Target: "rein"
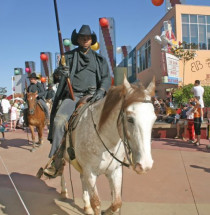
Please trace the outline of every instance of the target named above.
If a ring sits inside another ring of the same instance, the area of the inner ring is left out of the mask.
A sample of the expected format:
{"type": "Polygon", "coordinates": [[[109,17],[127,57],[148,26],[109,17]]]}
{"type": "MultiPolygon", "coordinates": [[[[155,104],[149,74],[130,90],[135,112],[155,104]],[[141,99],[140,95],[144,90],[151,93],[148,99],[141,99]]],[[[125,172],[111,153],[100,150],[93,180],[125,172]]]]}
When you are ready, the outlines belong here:
{"type": "MultiPolygon", "coordinates": [[[[130,144],[128,138],[126,134],[127,134],[125,125],[125,121],[124,112],[122,108],[118,117],[117,124],[119,125],[120,118],[123,126],[123,139],[122,141],[124,146],[126,157],[129,162],[129,164],[124,162],[120,160],[111,152],[103,141],[96,127],[96,123],[94,121],[92,112],[90,109],[91,115],[91,117],[93,122],[94,128],[98,136],[106,150],[108,151],[111,156],[121,164],[129,168],[131,164],[132,167],[133,165],[133,163],[131,159],[130,160],[131,149],[130,144]]],[[[152,101],[150,100],[142,100],[139,102],[146,103],[152,103],[152,101]]]]}
{"type": "Polygon", "coordinates": [[[93,122],[94,128],[96,132],[96,133],[101,141],[106,150],[107,150],[112,157],[124,166],[129,167],[130,165],[118,159],[107,147],[103,141],[96,127],[97,126],[95,122],[94,121],[92,113],[92,111],[90,111],[91,113],[91,117],[93,122]]]}

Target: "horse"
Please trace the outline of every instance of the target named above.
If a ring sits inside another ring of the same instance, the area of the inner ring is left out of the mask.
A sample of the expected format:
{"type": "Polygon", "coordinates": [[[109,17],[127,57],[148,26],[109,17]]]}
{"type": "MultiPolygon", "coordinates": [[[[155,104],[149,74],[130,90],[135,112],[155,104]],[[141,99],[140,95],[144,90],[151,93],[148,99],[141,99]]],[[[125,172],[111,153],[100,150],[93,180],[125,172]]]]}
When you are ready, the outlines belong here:
{"type": "MultiPolygon", "coordinates": [[[[139,174],[145,173],[151,169],[153,165],[153,161],[151,153],[151,136],[152,128],[156,118],[151,98],[154,94],[155,86],[155,80],[151,81],[146,90],[142,84],[132,85],[124,78],[123,84],[119,86],[115,86],[111,87],[106,96],[101,100],[89,106],[83,113],[75,129],[72,134],[72,138],[77,161],[83,171],[80,175],[83,190],[84,210],[84,214],[105,215],[109,215],[117,213],[121,207],[122,203],[121,197],[122,175],[122,165],[130,164],[135,172],[139,174]],[[97,176],[104,174],[108,179],[110,186],[112,197],[112,202],[110,207],[106,211],[101,211],[100,201],[96,185],[97,176]]],[[[64,176],[62,174],[61,179],[61,194],[67,192],[64,176]]],[[[66,144],[64,154],[64,158],[67,162],[71,162],[69,158],[68,149],[70,145],[66,144]]]]}
{"type": "Polygon", "coordinates": [[[33,93],[31,93],[33,92],[27,93],[27,95],[28,108],[27,117],[29,126],[32,136],[32,141],[33,143],[31,151],[32,152],[34,151],[36,146],[35,139],[34,127],[36,127],[38,134],[39,141],[38,142],[38,146],[42,146],[40,145],[43,144],[43,138],[42,140],[44,125],[45,127],[45,114],[44,112],[38,103],[38,100],[36,99],[37,95],[37,92],[33,93]]]}

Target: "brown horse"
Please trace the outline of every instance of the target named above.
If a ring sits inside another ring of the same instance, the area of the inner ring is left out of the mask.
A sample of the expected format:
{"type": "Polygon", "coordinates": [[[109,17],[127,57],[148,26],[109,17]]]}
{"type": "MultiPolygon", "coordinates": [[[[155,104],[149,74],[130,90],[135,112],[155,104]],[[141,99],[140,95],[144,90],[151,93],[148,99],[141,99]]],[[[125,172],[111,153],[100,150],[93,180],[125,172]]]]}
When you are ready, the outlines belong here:
{"type": "Polygon", "coordinates": [[[40,147],[43,142],[42,138],[43,134],[43,130],[45,125],[45,114],[44,112],[38,103],[37,98],[36,100],[37,95],[37,91],[36,93],[27,93],[28,110],[27,117],[30,130],[32,135],[32,139],[33,145],[31,151],[32,153],[35,149],[36,144],[35,142],[35,138],[34,127],[36,127],[38,134],[39,141],[38,142],[38,143],[40,147]]]}

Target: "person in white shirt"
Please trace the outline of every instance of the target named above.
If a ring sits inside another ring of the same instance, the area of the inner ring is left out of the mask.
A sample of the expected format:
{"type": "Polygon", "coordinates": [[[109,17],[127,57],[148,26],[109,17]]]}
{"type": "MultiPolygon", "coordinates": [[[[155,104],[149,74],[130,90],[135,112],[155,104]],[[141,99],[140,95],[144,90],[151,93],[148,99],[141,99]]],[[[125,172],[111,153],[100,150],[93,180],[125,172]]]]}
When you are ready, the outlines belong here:
{"type": "Polygon", "coordinates": [[[7,98],[6,99],[6,95],[3,95],[3,99],[2,99],[1,103],[3,114],[3,120],[4,122],[8,122],[9,120],[9,111],[11,108],[11,106],[7,98]]]}
{"type": "Polygon", "coordinates": [[[194,96],[199,102],[201,106],[201,108],[204,108],[204,100],[203,102],[204,88],[200,85],[200,81],[199,80],[195,80],[194,86],[191,91],[193,92],[194,96]]]}
{"type": "Polygon", "coordinates": [[[11,132],[12,130],[15,131],[16,130],[16,126],[17,116],[17,106],[16,108],[15,103],[13,103],[11,107],[11,119],[10,117],[11,122],[10,120],[11,132]]]}

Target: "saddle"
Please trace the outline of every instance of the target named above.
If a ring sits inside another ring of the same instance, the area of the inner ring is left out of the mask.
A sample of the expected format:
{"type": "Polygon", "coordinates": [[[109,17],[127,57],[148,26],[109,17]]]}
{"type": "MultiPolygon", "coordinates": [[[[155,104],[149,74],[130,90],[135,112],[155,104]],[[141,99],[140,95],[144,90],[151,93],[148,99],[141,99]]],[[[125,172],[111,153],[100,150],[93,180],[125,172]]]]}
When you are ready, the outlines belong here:
{"type": "Polygon", "coordinates": [[[44,169],[42,168],[38,171],[37,176],[39,179],[43,173],[48,177],[50,178],[54,178],[58,176],[61,176],[64,168],[65,162],[63,155],[67,144],[69,146],[67,149],[68,154],[70,159],[70,163],[74,166],[75,169],[81,173],[82,173],[82,169],[78,162],[77,161],[75,156],[75,152],[73,144],[72,134],[75,129],[77,126],[81,116],[88,107],[89,107],[90,103],[88,103],[89,99],[93,96],[89,95],[86,96],[82,98],[77,102],[75,110],[67,123],[66,122],[65,129],[65,135],[60,146],[58,150],[55,154],[50,160],[47,164],[44,169]],[[52,169],[52,173],[51,175],[51,170],[49,169],[52,169]]]}
{"type": "Polygon", "coordinates": [[[89,107],[90,103],[88,103],[89,99],[93,96],[90,95],[88,95],[80,99],[76,105],[76,106],[75,110],[70,118],[66,127],[66,144],[68,144],[71,146],[67,149],[70,159],[70,160],[74,160],[75,158],[74,148],[73,143],[72,134],[75,129],[76,128],[81,116],[88,107],[89,107]]]}
{"type": "Polygon", "coordinates": [[[44,110],[44,109],[40,101],[38,99],[37,102],[38,106],[39,105],[42,110],[43,112],[44,110]]]}

